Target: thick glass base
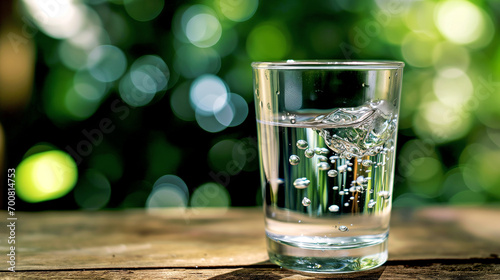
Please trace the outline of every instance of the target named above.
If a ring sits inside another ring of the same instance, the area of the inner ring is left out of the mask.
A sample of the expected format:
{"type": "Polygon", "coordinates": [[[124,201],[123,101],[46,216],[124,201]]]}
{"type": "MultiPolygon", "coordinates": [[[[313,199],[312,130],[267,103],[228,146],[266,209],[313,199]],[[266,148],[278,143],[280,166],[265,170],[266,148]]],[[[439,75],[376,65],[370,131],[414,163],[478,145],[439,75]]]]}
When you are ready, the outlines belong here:
{"type": "Polygon", "coordinates": [[[368,270],[378,267],[385,263],[388,257],[387,244],[387,239],[380,243],[365,247],[356,248],[327,250],[317,249],[309,249],[288,245],[275,240],[267,236],[267,244],[270,261],[280,266],[285,268],[304,272],[323,273],[344,273],[368,270]]]}

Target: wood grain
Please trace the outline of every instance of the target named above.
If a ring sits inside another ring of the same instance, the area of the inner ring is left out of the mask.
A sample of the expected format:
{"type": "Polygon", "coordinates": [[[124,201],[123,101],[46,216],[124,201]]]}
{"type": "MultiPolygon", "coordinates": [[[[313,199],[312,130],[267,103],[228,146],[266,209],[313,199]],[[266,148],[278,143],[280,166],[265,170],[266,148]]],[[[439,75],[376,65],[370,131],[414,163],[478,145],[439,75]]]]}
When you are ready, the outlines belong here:
{"type": "MultiPolygon", "coordinates": [[[[172,209],[148,212],[141,210],[89,212],[50,212],[28,213],[17,212],[16,245],[16,277],[59,279],[81,279],[98,277],[128,279],[148,279],[165,277],[169,279],[238,279],[247,273],[255,278],[267,275],[269,280],[291,277],[286,279],[308,279],[309,275],[283,270],[269,263],[265,248],[263,215],[260,208],[232,208],[228,209],[172,209]]],[[[389,247],[389,261],[387,265],[366,275],[382,271],[383,279],[400,279],[417,272],[431,279],[435,276],[446,279],[452,275],[462,275],[466,277],[492,275],[498,277],[485,279],[499,279],[500,231],[500,208],[459,208],[438,207],[418,209],[393,209],[389,247]]],[[[2,251],[7,251],[6,232],[2,231],[0,238],[2,251]]],[[[1,273],[0,278],[15,277],[11,272],[1,273]]],[[[0,271],[7,271],[5,265],[0,271]]]]}
{"type": "Polygon", "coordinates": [[[476,279],[495,280],[500,279],[500,264],[497,259],[496,263],[489,262],[485,263],[472,261],[471,263],[450,263],[446,264],[430,262],[402,263],[389,261],[386,265],[370,271],[347,274],[316,274],[304,273],[283,269],[272,265],[257,267],[253,266],[240,268],[184,269],[180,268],[168,269],[119,269],[68,271],[37,271],[9,273],[5,272],[0,273],[0,279],[101,279],[208,279],[212,280],[265,279],[277,280],[278,279],[296,280],[303,279],[390,279],[396,280],[405,279],[417,279],[421,280],[428,279],[476,279]]]}

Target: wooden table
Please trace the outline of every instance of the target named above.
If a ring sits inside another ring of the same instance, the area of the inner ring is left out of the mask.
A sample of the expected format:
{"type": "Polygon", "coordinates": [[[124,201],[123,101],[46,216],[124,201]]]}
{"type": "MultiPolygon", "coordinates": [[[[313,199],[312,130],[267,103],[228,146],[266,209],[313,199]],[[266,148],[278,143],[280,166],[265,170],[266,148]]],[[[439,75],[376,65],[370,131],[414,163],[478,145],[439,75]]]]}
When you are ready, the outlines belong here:
{"type": "MultiPolygon", "coordinates": [[[[255,208],[208,209],[175,209],[154,211],[136,210],[95,212],[62,212],[16,213],[16,273],[8,272],[7,255],[8,247],[5,226],[0,237],[2,250],[0,279],[7,279],[236,279],[402,279],[500,279],[500,207],[479,207],[442,208],[394,209],[389,242],[389,261],[382,267],[366,272],[336,275],[328,274],[308,274],[279,268],[268,261],[265,247],[262,210],[255,208]]],[[[3,222],[7,219],[5,211],[3,222]]]]}

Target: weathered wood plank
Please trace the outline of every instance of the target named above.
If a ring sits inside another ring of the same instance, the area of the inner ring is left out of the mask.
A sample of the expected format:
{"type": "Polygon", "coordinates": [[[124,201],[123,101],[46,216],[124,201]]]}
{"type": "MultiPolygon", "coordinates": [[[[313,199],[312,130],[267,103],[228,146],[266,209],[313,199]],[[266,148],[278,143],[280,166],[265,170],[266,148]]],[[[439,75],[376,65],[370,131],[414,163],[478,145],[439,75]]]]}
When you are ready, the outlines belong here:
{"type": "MultiPolygon", "coordinates": [[[[16,231],[16,270],[85,269],[112,268],[162,268],[229,267],[253,265],[267,260],[264,238],[263,212],[257,208],[238,209],[233,208],[227,211],[223,209],[199,209],[183,210],[175,209],[152,212],[139,210],[92,212],[66,212],[16,213],[18,218],[16,231]]],[[[500,254],[500,224],[497,220],[500,216],[500,208],[434,208],[417,210],[395,209],[391,225],[391,231],[389,244],[390,260],[488,258],[500,254]]],[[[5,231],[0,237],[0,245],[4,253],[7,249],[5,231]]],[[[7,267],[0,267],[0,271],[6,271],[7,267]]]]}
{"type": "Polygon", "coordinates": [[[487,258],[493,255],[500,256],[500,208],[457,207],[453,208],[447,207],[437,207],[415,210],[394,209],[392,217],[389,244],[390,259],[404,260],[442,258],[487,258]]]}
{"type": "Polygon", "coordinates": [[[416,264],[395,262],[370,271],[347,274],[318,274],[302,273],[279,268],[274,266],[231,268],[205,269],[143,269],[133,270],[129,269],[117,270],[54,271],[38,271],[10,273],[6,272],[0,273],[0,279],[125,279],[209,279],[213,280],[246,279],[357,279],[389,279],[393,280],[406,279],[477,279],[500,279],[500,263],[488,261],[484,263],[478,262],[456,264],[428,263],[417,262],[416,264]]]}
{"type": "Polygon", "coordinates": [[[17,269],[97,268],[104,267],[168,267],[236,265],[245,265],[267,260],[267,256],[265,248],[262,213],[261,209],[234,209],[230,211],[221,211],[221,209],[198,209],[185,212],[170,210],[145,213],[144,211],[29,213],[18,213],[17,250],[17,269]]]}

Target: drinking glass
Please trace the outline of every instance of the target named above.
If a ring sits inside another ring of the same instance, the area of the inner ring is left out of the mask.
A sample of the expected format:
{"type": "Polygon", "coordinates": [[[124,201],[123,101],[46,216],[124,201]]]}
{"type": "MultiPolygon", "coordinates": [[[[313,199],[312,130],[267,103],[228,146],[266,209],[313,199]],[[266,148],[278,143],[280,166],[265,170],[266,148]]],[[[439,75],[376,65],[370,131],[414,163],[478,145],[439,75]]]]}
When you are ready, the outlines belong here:
{"type": "Polygon", "coordinates": [[[268,251],[269,257],[272,262],[283,267],[300,271],[328,273],[362,271],[380,266],[387,260],[388,252],[387,247],[395,162],[395,152],[403,63],[395,61],[297,61],[290,60],[279,62],[252,62],[254,82],[254,95],[258,133],[260,168],[268,251]]]}

